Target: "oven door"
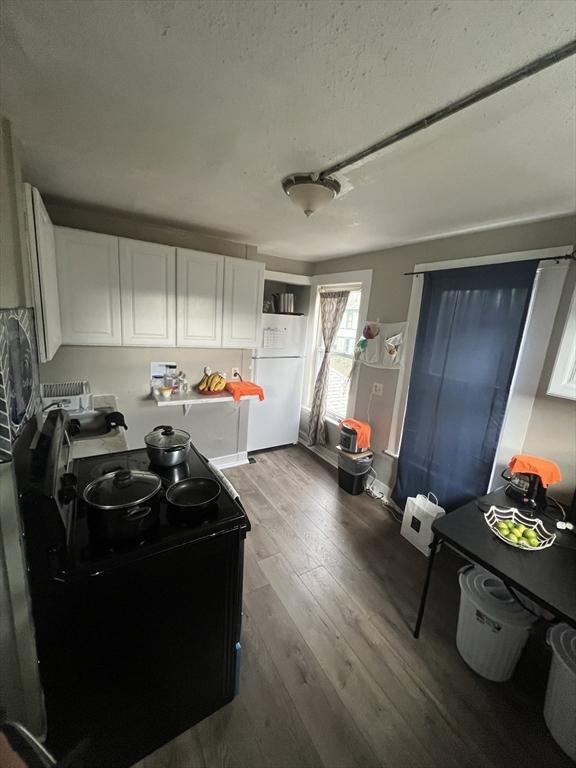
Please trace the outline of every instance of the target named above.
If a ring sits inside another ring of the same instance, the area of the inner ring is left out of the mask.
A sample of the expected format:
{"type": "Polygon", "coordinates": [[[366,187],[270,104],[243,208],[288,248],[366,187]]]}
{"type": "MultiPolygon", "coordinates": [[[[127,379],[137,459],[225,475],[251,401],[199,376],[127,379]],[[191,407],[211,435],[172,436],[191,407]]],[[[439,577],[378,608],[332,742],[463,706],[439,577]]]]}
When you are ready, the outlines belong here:
{"type": "Polygon", "coordinates": [[[238,619],[240,614],[243,530],[237,528],[127,563],[108,571],[95,572],[71,584],[64,647],[55,648],[50,675],[52,684],[47,691],[48,744],[58,757],[84,739],[88,739],[90,758],[95,765],[106,765],[112,743],[117,763],[131,765],[227,703],[235,695],[238,619]]]}

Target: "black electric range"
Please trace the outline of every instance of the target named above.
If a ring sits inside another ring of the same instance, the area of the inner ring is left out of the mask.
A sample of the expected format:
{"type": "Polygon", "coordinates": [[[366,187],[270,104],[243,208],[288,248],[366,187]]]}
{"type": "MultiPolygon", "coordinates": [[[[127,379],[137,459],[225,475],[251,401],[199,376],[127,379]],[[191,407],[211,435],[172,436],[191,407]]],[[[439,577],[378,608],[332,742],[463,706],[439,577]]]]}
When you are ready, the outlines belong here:
{"type": "Polygon", "coordinates": [[[103,569],[114,568],[135,558],[139,558],[236,528],[250,529],[250,524],[238,496],[227,480],[191,445],[187,462],[168,468],[151,464],[146,450],[142,449],[78,459],[74,461],[65,482],[70,482],[70,475],[75,479],[76,498],[68,518],[68,551],[71,566],[78,569],[103,569]],[[97,538],[90,525],[90,508],[83,499],[84,488],[95,479],[105,474],[125,469],[149,471],[159,476],[162,482],[159,521],[157,526],[140,538],[119,544],[97,538]],[[214,478],[215,474],[222,487],[222,491],[214,504],[201,512],[191,515],[174,507],[167,502],[165,492],[173,484],[189,477],[214,478]]]}
{"type": "Polygon", "coordinates": [[[220,473],[191,445],[188,462],[172,469],[150,467],[145,449],[69,461],[68,418],[64,411],[50,413],[39,436],[31,426],[20,440],[15,457],[37,649],[46,710],[48,747],[60,760],[74,753],[74,765],[127,768],[229,702],[238,692],[244,543],[250,524],[239,499],[220,473]],[[224,486],[216,504],[194,519],[179,517],[162,496],[158,526],[145,537],[118,545],[96,539],[91,533],[87,506],[81,497],[84,487],[99,475],[119,469],[150,469],[162,478],[163,489],[186,476],[215,478],[224,486]]]}

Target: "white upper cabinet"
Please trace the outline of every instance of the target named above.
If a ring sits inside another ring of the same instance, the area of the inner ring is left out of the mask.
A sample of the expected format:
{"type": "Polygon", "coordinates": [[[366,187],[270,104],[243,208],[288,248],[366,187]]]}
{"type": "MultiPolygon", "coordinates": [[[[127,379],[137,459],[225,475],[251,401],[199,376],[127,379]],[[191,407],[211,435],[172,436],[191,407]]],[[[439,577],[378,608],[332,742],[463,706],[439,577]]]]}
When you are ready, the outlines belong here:
{"type": "Polygon", "coordinates": [[[122,325],[122,344],[127,345],[160,346],[176,346],[175,299],[175,248],[168,246],[122,238],[119,241],[122,325]]]}
{"type": "Polygon", "coordinates": [[[264,284],[264,263],[198,251],[60,227],[55,227],[55,236],[62,339],[63,344],[146,346],[220,347],[251,348],[259,346],[264,284]]]}
{"type": "Polygon", "coordinates": [[[262,312],[265,264],[259,262],[234,258],[226,257],[225,262],[224,285],[224,304],[222,347],[248,348],[258,346],[262,312]]]}
{"type": "Polygon", "coordinates": [[[222,343],[222,323],[224,272],[224,256],[187,249],[177,249],[177,344],[181,346],[202,347],[220,347],[222,343]]]}
{"type": "Polygon", "coordinates": [[[55,226],[55,234],[62,329],[62,343],[74,345],[118,345],[122,344],[119,273],[118,238],[106,235],[55,226]]]}
{"type": "Polygon", "coordinates": [[[62,343],[62,336],[57,272],[54,228],[37,189],[25,183],[24,187],[29,261],[32,294],[31,299],[34,311],[39,358],[42,363],[51,360],[62,343]]]}

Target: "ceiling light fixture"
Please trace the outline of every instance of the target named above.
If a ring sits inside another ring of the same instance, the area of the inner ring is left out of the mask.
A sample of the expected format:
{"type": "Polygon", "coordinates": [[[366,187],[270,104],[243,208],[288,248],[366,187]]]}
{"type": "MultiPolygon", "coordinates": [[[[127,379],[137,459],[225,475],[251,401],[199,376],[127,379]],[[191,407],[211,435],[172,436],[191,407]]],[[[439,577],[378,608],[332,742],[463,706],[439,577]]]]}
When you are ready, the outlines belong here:
{"type": "Polygon", "coordinates": [[[321,207],[327,204],[339,194],[341,186],[338,181],[329,177],[321,179],[317,173],[302,173],[291,175],[282,180],[283,190],[293,203],[308,217],[321,207]]]}

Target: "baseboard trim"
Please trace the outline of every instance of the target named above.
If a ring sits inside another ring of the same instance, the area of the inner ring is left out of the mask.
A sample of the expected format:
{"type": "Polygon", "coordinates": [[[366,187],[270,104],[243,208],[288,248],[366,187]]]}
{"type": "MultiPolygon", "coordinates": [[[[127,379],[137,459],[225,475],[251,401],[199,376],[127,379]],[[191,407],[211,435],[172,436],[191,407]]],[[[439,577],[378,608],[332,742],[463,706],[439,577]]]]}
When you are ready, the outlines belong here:
{"type": "Polygon", "coordinates": [[[329,464],[334,467],[338,468],[338,461],[337,456],[333,452],[326,448],[322,446],[312,445],[308,445],[300,436],[299,442],[301,445],[317,455],[329,464]]]}
{"type": "Polygon", "coordinates": [[[238,466],[249,464],[247,453],[248,452],[245,451],[232,454],[209,459],[213,465],[220,470],[238,466]]]}
{"type": "Polygon", "coordinates": [[[372,476],[372,481],[370,486],[374,492],[382,496],[382,500],[390,504],[390,495],[391,491],[390,487],[378,479],[372,476]]]}

